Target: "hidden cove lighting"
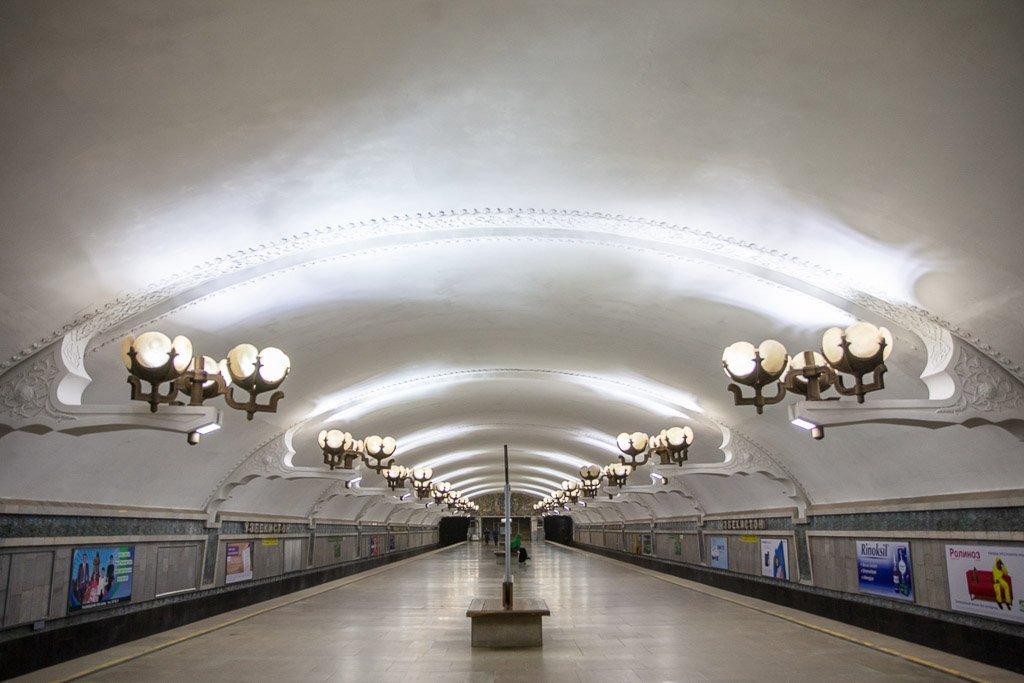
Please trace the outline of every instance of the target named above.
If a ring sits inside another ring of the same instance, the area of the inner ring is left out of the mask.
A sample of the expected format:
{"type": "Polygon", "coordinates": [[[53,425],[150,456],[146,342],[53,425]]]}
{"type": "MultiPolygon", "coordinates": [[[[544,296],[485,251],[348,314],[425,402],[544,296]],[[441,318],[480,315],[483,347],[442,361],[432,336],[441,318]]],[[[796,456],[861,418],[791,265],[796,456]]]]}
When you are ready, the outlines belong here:
{"type": "Polygon", "coordinates": [[[823,428],[815,423],[799,418],[793,418],[790,423],[797,427],[811,432],[814,439],[823,439],[823,428]]]}

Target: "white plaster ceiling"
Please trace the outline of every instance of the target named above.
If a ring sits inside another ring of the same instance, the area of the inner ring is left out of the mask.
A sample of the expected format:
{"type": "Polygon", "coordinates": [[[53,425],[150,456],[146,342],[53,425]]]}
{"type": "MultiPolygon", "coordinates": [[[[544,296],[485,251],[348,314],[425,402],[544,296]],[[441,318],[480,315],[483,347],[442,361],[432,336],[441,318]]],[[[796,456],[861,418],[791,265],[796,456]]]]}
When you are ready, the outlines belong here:
{"type": "Polygon", "coordinates": [[[864,318],[896,333],[885,399],[928,399],[921,375],[930,361],[922,326],[951,332],[991,359],[1011,408],[1020,411],[1024,284],[1020,189],[1024,162],[1024,7],[1010,3],[632,2],[247,2],[213,3],[6,2],[0,8],[0,195],[4,247],[0,252],[0,409],[18,417],[27,368],[70,331],[84,339],[85,406],[128,403],[116,339],[150,328],[190,336],[200,351],[220,356],[238,341],[282,347],[294,363],[279,412],[247,422],[235,413],[196,449],[178,435],[139,429],[85,435],[14,433],[0,438],[0,499],[205,510],[271,444],[288,443],[287,460],[313,482],[263,477],[230,490],[222,511],[297,516],[359,514],[320,463],[315,434],[325,426],[397,436],[401,463],[427,465],[475,496],[499,485],[501,444],[510,444],[514,489],[543,493],[584,463],[612,461],[614,434],[689,423],[698,435],[690,459],[702,468],[669,477],[690,496],[658,499],[658,513],[723,512],[790,507],[795,486],[805,503],[825,504],[1023,489],[1022,442],[1000,428],[832,427],[822,443],[793,428],[780,405],[760,416],[732,404],[720,366],[721,348],[734,341],[778,337],[793,351],[816,346],[823,328],[864,318]],[[731,457],[719,448],[731,432],[775,464],[724,478],[731,457]]]}

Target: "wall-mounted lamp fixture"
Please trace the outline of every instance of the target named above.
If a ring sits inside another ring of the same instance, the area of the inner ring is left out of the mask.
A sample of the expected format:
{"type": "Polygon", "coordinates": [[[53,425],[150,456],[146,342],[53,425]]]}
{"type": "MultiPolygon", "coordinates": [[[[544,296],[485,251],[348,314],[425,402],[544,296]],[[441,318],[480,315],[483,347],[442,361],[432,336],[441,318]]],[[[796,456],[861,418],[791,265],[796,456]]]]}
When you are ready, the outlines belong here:
{"type": "Polygon", "coordinates": [[[394,462],[389,468],[383,470],[381,473],[385,479],[390,490],[394,491],[400,488],[404,487],[406,480],[412,475],[410,470],[394,462]]]}
{"type": "MultiPolygon", "coordinates": [[[[271,346],[259,351],[252,344],[242,344],[233,348],[226,359],[219,362],[208,356],[195,355],[192,342],[181,334],[172,339],[160,332],[150,331],[135,337],[130,335],[123,338],[120,344],[120,356],[129,373],[128,382],[132,388],[130,399],[148,402],[151,412],[156,412],[160,404],[181,405],[186,397],[190,406],[200,406],[207,400],[222,395],[229,406],[245,412],[250,421],[256,412],[276,412],[278,403],[284,396],[283,392],[275,391],[266,404],[258,404],[257,397],[280,386],[290,371],[290,360],[282,351],[271,346]],[[248,392],[248,400],[240,401],[234,397],[232,383],[248,392]],[[142,382],[149,383],[149,391],[143,390],[142,382]]],[[[203,432],[197,429],[188,434],[188,443],[197,445],[203,432]]]]}
{"type": "Polygon", "coordinates": [[[604,469],[596,465],[587,465],[580,468],[579,472],[582,480],[582,495],[587,498],[595,498],[599,491],[601,479],[605,476],[604,469]]]}
{"type": "Polygon", "coordinates": [[[624,455],[619,458],[622,464],[631,466],[635,469],[647,463],[654,454],[659,455],[661,465],[675,464],[680,466],[688,459],[688,449],[694,440],[694,432],[690,426],[665,428],[660,433],[649,437],[646,433],[636,432],[629,434],[621,433],[615,442],[624,455]]]}
{"type": "Polygon", "coordinates": [[[431,468],[416,467],[411,469],[411,477],[413,485],[413,489],[418,499],[425,499],[431,496],[432,489],[430,481],[433,473],[431,468]]]}
{"type": "Polygon", "coordinates": [[[228,354],[226,362],[228,372],[235,385],[248,393],[248,400],[240,401],[234,398],[233,386],[227,387],[224,393],[225,401],[231,407],[246,412],[248,420],[252,420],[255,412],[276,412],[278,401],[285,396],[282,391],[275,391],[287,376],[290,370],[290,359],[279,349],[271,346],[258,351],[254,345],[245,343],[234,347],[228,354]],[[267,404],[258,404],[257,399],[258,395],[274,390],[267,404]]]}
{"type": "Polygon", "coordinates": [[[444,504],[447,494],[451,491],[451,486],[450,482],[444,481],[439,481],[431,484],[431,495],[436,505],[444,504]]]}
{"type": "Polygon", "coordinates": [[[387,459],[397,450],[397,441],[392,437],[383,437],[372,435],[360,440],[354,439],[351,433],[333,429],[321,431],[318,436],[318,443],[323,451],[324,463],[332,470],[337,468],[353,470],[355,460],[361,458],[366,466],[380,474],[394,463],[387,459]]]}
{"type": "Polygon", "coordinates": [[[609,485],[618,487],[620,488],[624,486],[628,477],[634,470],[633,466],[619,462],[614,462],[605,467],[605,475],[609,485]]]}
{"type": "Polygon", "coordinates": [[[582,487],[580,482],[575,480],[563,480],[561,483],[561,488],[569,502],[574,503],[578,501],[582,491],[582,487]]]}
{"type": "MultiPolygon", "coordinates": [[[[833,387],[842,396],[854,396],[862,404],[867,393],[884,389],[885,363],[892,351],[893,337],[887,329],[865,322],[856,322],[843,330],[837,327],[827,329],[822,338],[822,352],[804,351],[790,358],[782,344],[774,340],[766,340],[756,347],[747,342],[737,342],[726,348],[723,354],[723,368],[732,381],[754,388],[754,396],[745,397],[740,386],[731,383],[727,389],[733,394],[735,405],[753,405],[760,415],[764,406],[778,403],[789,391],[812,401],[825,400],[822,395],[833,387]],[[763,392],[771,384],[776,384],[775,394],[767,397],[763,392]],[[853,379],[849,386],[843,378],[845,374],[853,379]],[[865,381],[866,375],[871,375],[871,380],[865,381]]],[[[823,438],[823,428],[812,423],[800,424],[796,426],[810,430],[815,439],[823,438]]]]}

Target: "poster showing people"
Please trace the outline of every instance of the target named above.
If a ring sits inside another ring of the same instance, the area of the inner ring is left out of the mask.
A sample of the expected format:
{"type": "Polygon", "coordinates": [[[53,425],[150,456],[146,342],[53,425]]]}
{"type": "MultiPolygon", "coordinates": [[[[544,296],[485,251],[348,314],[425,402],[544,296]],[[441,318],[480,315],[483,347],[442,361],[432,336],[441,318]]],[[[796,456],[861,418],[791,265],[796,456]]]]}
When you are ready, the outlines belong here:
{"type": "Polygon", "coordinates": [[[727,538],[724,536],[712,536],[708,538],[709,561],[709,565],[714,568],[725,569],[729,569],[728,556],[728,549],[727,538]]]}
{"type": "Polygon", "coordinates": [[[914,598],[909,542],[856,540],[859,592],[879,596],[912,602],[914,598]]]}
{"type": "Polygon", "coordinates": [[[1018,595],[1020,583],[1024,577],[1024,547],[1009,547],[946,545],[945,550],[951,609],[998,619],[1024,623],[1024,597],[1018,595]],[[1014,577],[1019,585],[1014,586],[1014,577]]]}
{"type": "Polygon", "coordinates": [[[253,545],[251,541],[238,543],[227,543],[226,548],[225,579],[226,584],[253,579],[253,545]]]}
{"type": "Polygon", "coordinates": [[[788,581],[788,540],[775,538],[760,538],[761,560],[761,575],[788,581]]]}
{"type": "Polygon", "coordinates": [[[75,549],[72,554],[71,576],[69,596],[69,611],[76,611],[131,600],[134,551],[134,545],[121,547],[100,547],[75,549]]]}

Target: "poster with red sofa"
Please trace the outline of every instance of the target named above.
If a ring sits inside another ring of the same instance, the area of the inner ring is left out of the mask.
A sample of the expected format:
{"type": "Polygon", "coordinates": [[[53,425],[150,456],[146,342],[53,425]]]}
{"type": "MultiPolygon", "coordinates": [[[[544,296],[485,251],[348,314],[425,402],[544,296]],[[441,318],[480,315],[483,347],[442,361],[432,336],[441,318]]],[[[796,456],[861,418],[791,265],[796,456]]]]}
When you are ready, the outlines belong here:
{"type": "Polygon", "coordinates": [[[946,545],[946,557],[951,609],[998,619],[1024,623],[1024,595],[1020,595],[1021,585],[1024,581],[1024,547],[1007,547],[946,545]]]}

